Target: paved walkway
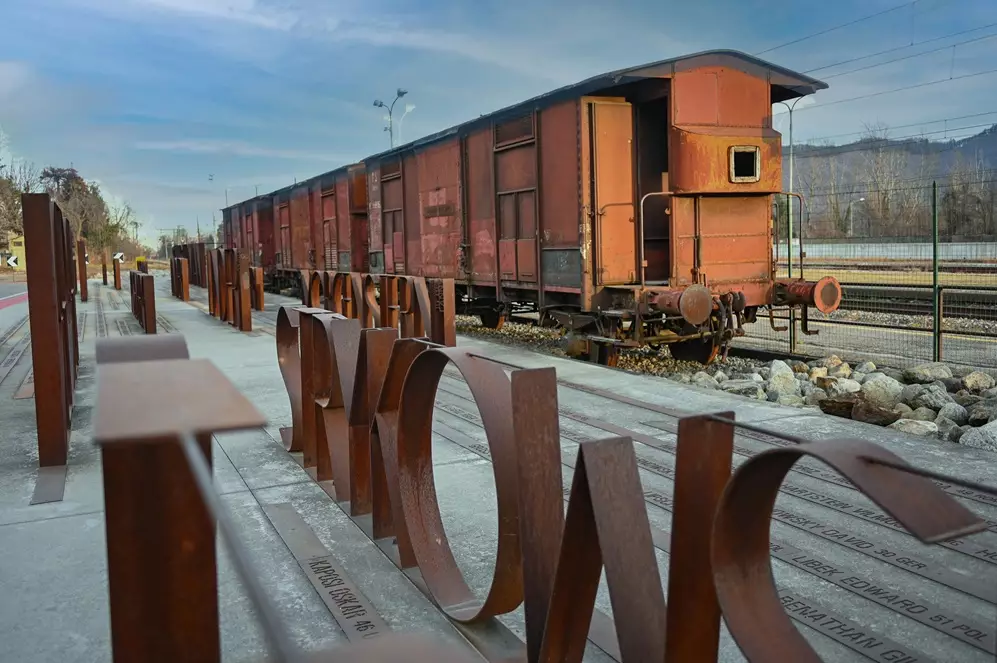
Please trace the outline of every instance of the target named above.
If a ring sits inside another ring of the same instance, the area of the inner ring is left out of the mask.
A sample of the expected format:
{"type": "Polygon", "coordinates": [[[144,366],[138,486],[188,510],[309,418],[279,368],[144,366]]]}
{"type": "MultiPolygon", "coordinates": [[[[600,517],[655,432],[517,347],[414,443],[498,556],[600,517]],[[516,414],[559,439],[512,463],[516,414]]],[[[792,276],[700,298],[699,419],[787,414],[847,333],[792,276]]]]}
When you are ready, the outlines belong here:
{"type": "MultiPolygon", "coordinates": [[[[773,570],[785,604],[799,628],[826,661],[993,661],[997,582],[997,502],[975,494],[963,502],[995,523],[991,530],[964,540],[961,546],[922,546],[883,517],[879,510],[829,471],[808,465],[790,474],[773,519],[773,570]]],[[[422,594],[340,510],[279,444],[278,428],[289,425],[289,405],[277,365],[273,329],[277,306],[294,300],[268,295],[267,311],[254,314],[255,332],[243,334],[204,313],[204,292],[194,287],[190,305],[168,297],[168,280],[158,273],[160,331],[184,333],[192,356],[211,358],[270,420],[264,431],[217,436],[215,444],[215,478],[270,592],[298,642],[311,650],[345,642],[345,635],[297,563],[295,540],[286,535],[287,522],[304,522],[335,559],[393,631],[427,631],[458,642],[462,637],[422,594]]],[[[23,397],[31,352],[17,358],[0,385],[0,416],[5,432],[0,452],[0,661],[110,661],[100,460],[90,440],[94,385],[93,347],[96,337],[140,333],[128,310],[127,290],[118,293],[91,280],[91,301],[83,305],[82,363],[67,484],[63,502],[29,505],[37,474],[32,399],[23,397]]],[[[734,410],[738,420],[812,439],[846,435],[872,439],[918,465],[993,483],[994,455],[981,451],[912,438],[888,430],[664,381],[460,337],[458,343],[519,366],[556,366],[559,379],[563,460],[572,466],[579,441],[624,434],[634,437],[653,528],[668,532],[675,422],[671,409],[705,412],[734,410]],[[592,393],[585,385],[599,386],[610,394],[592,393]]],[[[494,485],[479,415],[465,384],[450,370],[441,381],[434,430],[435,477],[444,519],[458,561],[473,588],[480,591],[490,582],[496,541],[494,485]]],[[[220,559],[222,641],[225,661],[259,661],[265,650],[249,601],[223,552],[220,559]]],[[[735,464],[779,441],[763,434],[740,434],[735,464]]],[[[0,338],[28,312],[22,304],[0,311],[0,338]]],[[[25,344],[26,326],[15,329],[0,349],[6,356],[25,344]]],[[[727,633],[723,632],[721,661],[744,660],[727,633]]],[[[522,636],[522,610],[502,618],[511,631],[522,636]]],[[[590,644],[586,660],[611,661],[607,654],[590,644]]],[[[597,597],[600,611],[612,614],[605,585],[597,597]]],[[[667,553],[657,551],[662,578],[667,580],[667,553]]],[[[567,486],[572,472],[563,468],[567,486]]]]}

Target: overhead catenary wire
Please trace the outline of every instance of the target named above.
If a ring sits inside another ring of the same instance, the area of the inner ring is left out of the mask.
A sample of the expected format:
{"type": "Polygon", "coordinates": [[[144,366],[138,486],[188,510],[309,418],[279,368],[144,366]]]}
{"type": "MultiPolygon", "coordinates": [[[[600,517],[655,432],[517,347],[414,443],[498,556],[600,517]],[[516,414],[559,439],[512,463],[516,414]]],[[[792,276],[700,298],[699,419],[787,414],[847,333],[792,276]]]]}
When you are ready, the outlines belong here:
{"type": "MultiPolygon", "coordinates": [[[[888,49],[874,53],[844,60],[812,69],[806,70],[803,73],[811,74],[815,72],[840,66],[884,55],[913,47],[967,34],[990,28],[997,26],[997,22],[952,33],[942,36],[932,38],[888,49]]],[[[951,45],[942,48],[947,48],[951,45]]]]}
{"type": "Polygon", "coordinates": [[[997,37],[997,32],[981,36],[929,50],[860,67],[841,72],[828,75],[822,78],[828,79],[851,74],[903,61],[910,59],[943,51],[959,46],[978,42],[997,37]]]}
{"type": "Polygon", "coordinates": [[[997,68],[987,70],[919,83],[888,90],[870,93],[866,94],[803,107],[796,109],[796,113],[822,108],[834,105],[856,101],[914,89],[926,87],[938,84],[977,77],[997,73],[997,68]]]}
{"type": "Polygon", "coordinates": [[[891,13],[909,6],[913,6],[919,0],[912,0],[893,7],[870,14],[823,30],[779,44],[753,54],[756,56],[764,54],[820,36],[881,16],[891,13]]]}

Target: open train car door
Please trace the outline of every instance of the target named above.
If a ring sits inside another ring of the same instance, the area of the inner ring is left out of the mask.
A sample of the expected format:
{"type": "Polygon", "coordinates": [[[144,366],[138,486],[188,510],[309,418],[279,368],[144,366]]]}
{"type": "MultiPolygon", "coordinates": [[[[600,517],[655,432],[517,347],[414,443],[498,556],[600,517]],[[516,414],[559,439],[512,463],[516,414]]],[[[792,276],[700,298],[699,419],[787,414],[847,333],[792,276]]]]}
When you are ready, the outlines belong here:
{"type": "Polygon", "coordinates": [[[636,283],[636,234],[633,169],[633,115],[630,103],[613,99],[586,99],[585,103],[590,134],[591,192],[592,207],[595,214],[594,239],[596,264],[595,275],[597,285],[614,285],[636,283]]]}

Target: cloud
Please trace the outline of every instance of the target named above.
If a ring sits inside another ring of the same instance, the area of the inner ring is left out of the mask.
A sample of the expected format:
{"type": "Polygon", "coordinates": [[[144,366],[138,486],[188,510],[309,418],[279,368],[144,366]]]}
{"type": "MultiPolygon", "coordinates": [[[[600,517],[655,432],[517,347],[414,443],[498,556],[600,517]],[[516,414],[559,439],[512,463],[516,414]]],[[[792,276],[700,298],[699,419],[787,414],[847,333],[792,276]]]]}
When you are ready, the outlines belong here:
{"type": "Polygon", "coordinates": [[[178,141],[141,141],[134,144],[135,149],[187,153],[261,157],[298,160],[303,159],[345,163],[355,157],[346,157],[334,154],[321,152],[310,152],[295,150],[263,147],[251,144],[233,141],[209,140],[180,140],[178,141]]]}

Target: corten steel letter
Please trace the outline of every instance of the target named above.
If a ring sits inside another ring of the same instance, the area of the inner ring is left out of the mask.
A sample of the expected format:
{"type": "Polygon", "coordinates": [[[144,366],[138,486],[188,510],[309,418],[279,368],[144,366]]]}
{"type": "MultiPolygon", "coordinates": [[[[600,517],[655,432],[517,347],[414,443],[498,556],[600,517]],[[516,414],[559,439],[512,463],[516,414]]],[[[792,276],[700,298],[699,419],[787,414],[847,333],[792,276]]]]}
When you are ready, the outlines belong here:
{"type": "Polygon", "coordinates": [[[252,308],[258,311],[265,311],[264,290],[264,275],[262,267],[252,267],[250,272],[251,276],[252,302],[252,308]]]}
{"type": "Polygon", "coordinates": [[[213,316],[218,317],[218,309],[219,305],[216,293],[216,274],[213,265],[213,261],[211,251],[206,254],[206,269],[205,273],[207,282],[208,297],[209,303],[209,313],[213,316]]]}
{"type": "Polygon", "coordinates": [[[478,622],[513,610],[523,601],[522,555],[519,544],[519,509],[517,481],[516,441],[514,436],[510,381],[499,364],[471,356],[467,350],[454,348],[434,348],[418,354],[405,377],[398,413],[396,436],[398,468],[398,490],[405,523],[421,525],[408,530],[413,551],[424,579],[437,603],[455,621],[466,623],[478,622]],[[494,575],[486,598],[482,602],[474,596],[455,561],[442,521],[434,485],[431,453],[433,412],[437,385],[446,365],[452,362],[465,379],[480,410],[495,473],[496,491],[499,512],[498,543],[494,575]]]}
{"type": "Polygon", "coordinates": [[[711,549],[713,517],[731,473],[734,439],[733,412],[726,412],[717,416],[730,419],[730,423],[722,423],[711,417],[688,417],[679,420],[676,455],[669,567],[668,592],[669,607],[666,632],[666,661],[716,661],[718,657],[721,613],[709,563],[711,549]]]}
{"type": "Polygon", "coordinates": [[[81,239],[76,241],[76,257],[78,272],[80,298],[81,302],[88,302],[87,266],[86,259],[86,247],[84,241],[81,239]]]}
{"type": "Polygon", "coordinates": [[[379,326],[397,329],[399,328],[399,293],[398,295],[399,283],[396,277],[388,275],[380,275],[380,321],[379,326]]]}
{"type": "Polygon", "coordinates": [[[347,320],[341,316],[323,310],[321,314],[306,316],[304,322],[312,325],[311,335],[313,346],[309,368],[312,372],[312,381],[315,399],[310,403],[313,409],[317,442],[316,449],[316,480],[321,481],[333,480],[337,501],[348,500],[350,487],[349,459],[348,403],[352,398],[351,387],[355,370],[357,347],[360,341],[360,329],[355,320],[347,320]]]}
{"type": "Polygon", "coordinates": [[[171,295],[175,297],[179,296],[178,292],[177,271],[177,258],[171,256],[168,261],[170,272],[171,295]]]}
{"type": "Polygon", "coordinates": [[[987,524],[924,477],[869,462],[863,456],[904,465],[904,461],[888,450],[868,442],[854,439],[837,439],[763,451],[750,458],[739,467],[727,485],[715,516],[713,531],[712,564],[718,599],[730,632],[748,661],[791,661],[803,663],[818,663],[821,659],[790,621],[780,600],[771,571],[770,550],[770,520],[779,490],[786,475],[799,459],[809,457],[822,461],[835,470],[924,543],[935,543],[972,534],[986,529],[987,524]]]}
{"type": "Polygon", "coordinates": [[[65,303],[58,284],[57,265],[62,264],[60,250],[58,254],[56,226],[59,220],[48,194],[22,194],[22,207],[31,333],[31,346],[35,386],[35,404],[40,467],[66,465],[69,437],[71,399],[66,396],[72,394],[73,361],[68,352],[67,325],[65,303]]]}
{"type": "Polygon", "coordinates": [[[280,433],[285,449],[290,453],[303,451],[301,361],[299,345],[299,327],[300,321],[299,310],[304,307],[283,305],[278,312],[275,339],[279,367],[289,397],[292,419],[292,428],[282,427],[280,433]]]}
{"type": "Polygon", "coordinates": [[[419,299],[416,294],[416,283],[419,277],[402,276],[397,278],[399,282],[399,301],[401,318],[400,325],[401,336],[405,338],[421,337],[426,335],[423,316],[420,307],[419,299]]]}
{"type": "Polygon", "coordinates": [[[190,300],[190,292],[189,288],[190,284],[189,263],[186,258],[177,258],[178,266],[178,285],[179,291],[178,295],[182,301],[186,302],[190,300]]]}
{"type": "Polygon", "coordinates": [[[665,605],[633,443],[628,437],[582,442],[578,450],[555,577],[539,660],[581,662],[603,566],[606,574],[622,662],[664,661],[665,641],[665,605]]]}
{"type": "Polygon", "coordinates": [[[115,289],[120,291],[122,288],[121,273],[120,260],[112,259],[114,286],[115,289]]]}
{"type": "Polygon", "coordinates": [[[125,349],[101,348],[101,344],[113,345],[115,341],[99,340],[98,353],[104,360],[98,367],[98,407],[95,419],[95,440],[102,448],[113,661],[120,663],[191,661],[220,661],[220,653],[215,528],[177,438],[180,433],[192,432],[210,466],[212,433],[259,427],[266,421],[209,360],[187,360],[185,345],[168,344],[158,341],[144,348],[137,337],[125,349]],[[166,377],[149,383],[145,376],[150,372],[166,377]],[[145,355],[141,366],[129,360],[137,355],[145,355]]]}
{"type": "Polygon", "coordinates": [[[301,368],[302,434],[303,467],[312,475],[316,474],[317,456],[316,413],[314,404],[315,398],[314,363],[314,326],[310,320],[311,316],[329,313],[325,309],[305,307],[298,307],[299,323],[301,368]]]}
{"type": "Polygon", "coordinates": [[[147,334],[157,334],[157,319],[155,301],[155,295],[154,276],[150,274],[139,273],[138,278],[140,283],[141,303],[142,307],[141,314],[141,320],[143,328],[147,334]]]}
{"type": "Polygon", "coordinates": [[[236,302],[236,323],[240,331],[247,332],[252,331],[250,274],[249,255],[244,251],[234,251],[233,257],[235,262],[233,267],[238,271],[235,275],[235,289],[234,298],[236,302]]]}
{"type": "Polygon", "coordinates": [[[102,252],[101,260],[102,276],[102,281],[104,286],[108,285],[107,262],[107,254],[106,249],[102,252]]]}

